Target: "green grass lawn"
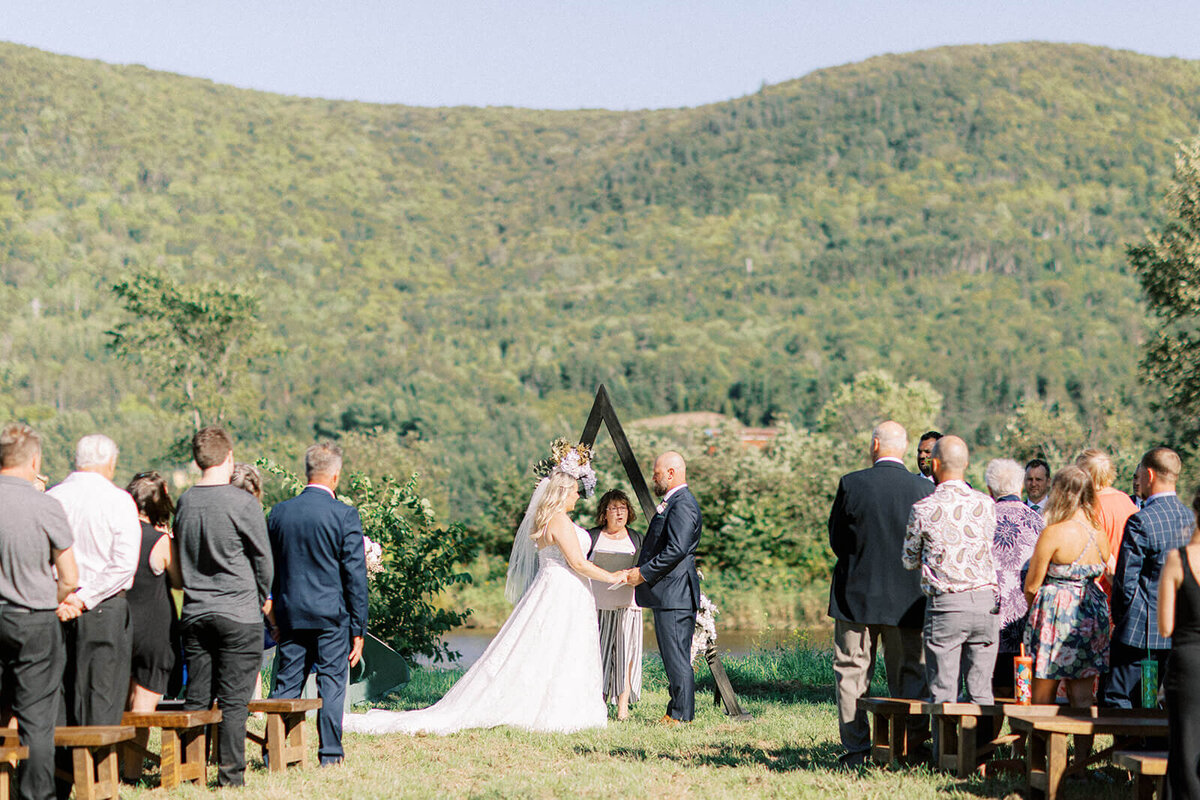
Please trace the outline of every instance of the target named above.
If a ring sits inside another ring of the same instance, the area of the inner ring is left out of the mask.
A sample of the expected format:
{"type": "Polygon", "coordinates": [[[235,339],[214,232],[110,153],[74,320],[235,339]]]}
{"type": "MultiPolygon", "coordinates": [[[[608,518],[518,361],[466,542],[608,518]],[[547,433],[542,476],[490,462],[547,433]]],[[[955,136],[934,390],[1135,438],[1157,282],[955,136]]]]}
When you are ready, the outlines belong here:
{"type": "MultiPolygon", "coordinates": [[[[911,798],[1004,797],[1017,791],[1022,783],[1014,778],[960,780],[922,768],[892,770],[873,766],[847,772],[836,769],[838,743],[829,652],[798,645],[726,660],[726,670],[754,720],[734,723],[712,705],[712,682],[706,667],[699,671],[696,722],[684,728],[666,729],[654,725],[666,706],[665,678],[657,658],[647,658],[644,695],[628,722],[611,721],[606,729],[567,735],[535,734],[509,729],[471,731],[444,737],[346,735],[346,764],[332,768],[293,769],[283,776],[266,773],[256,752],[251,752],[246,788],[236,796],[250,800],[283,798],[566,797],[624,798],[839,797],[907,800],[911,798]]],[[[1086,778],[1069,781],[1064,797],[1102,800],[1131,797],[1132,788],[1124,772],[1110,766],[1092,770],[1086,778]]],[[[420,671],[391,707],[419,708],[441,697],[458,673],[420,671]]],[[[172,797],[210,797],[212,789],[185,786],[166,795],[172,797]]],[[[164,795],[142,787],[122,796],[145,798],[164,795]]],[[[310,720],[310,736],[315,755],[315,727],[310,720]]]]}

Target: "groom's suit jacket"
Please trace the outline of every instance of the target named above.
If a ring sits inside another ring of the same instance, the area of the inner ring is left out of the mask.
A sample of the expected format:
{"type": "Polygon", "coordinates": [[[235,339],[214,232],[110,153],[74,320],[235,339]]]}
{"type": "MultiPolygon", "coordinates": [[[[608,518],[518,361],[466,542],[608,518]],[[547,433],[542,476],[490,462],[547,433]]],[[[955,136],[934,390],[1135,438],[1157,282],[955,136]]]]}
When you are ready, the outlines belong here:
{"type": "Polygon", "coordinates": [[[702,524],[699,504],[687,487],[683,486],[676,491],[660,506],[661,510],[651,519],[640,553],[637,566],[645,582],[635,588],[635,599],[639,606],[654,609],[698,609],[700,596],[699,577],[696,570],[695,553],[699,541],[702,524]]]}
{"type": "Polygon", "coordinates": [[[348,626],[350,637],[363,636],[367,622],[368,592],[362,526],[357,510],[337,500],[323,488],[308,486],[299,496],[274,505],[268,520],[268,531],[275,564],[274,604],[277,622],[281,629],[334,629],[348,626]]]}

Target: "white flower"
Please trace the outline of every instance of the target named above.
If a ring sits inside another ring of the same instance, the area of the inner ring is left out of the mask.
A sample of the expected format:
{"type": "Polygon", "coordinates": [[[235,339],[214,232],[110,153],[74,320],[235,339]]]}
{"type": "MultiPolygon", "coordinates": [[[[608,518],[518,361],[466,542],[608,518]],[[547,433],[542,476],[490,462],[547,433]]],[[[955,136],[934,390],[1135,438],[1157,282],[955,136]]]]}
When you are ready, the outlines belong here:
{"type": "Polygon", "coordinates": [[[383,563],[382,559],[383,553],[381,545],[371,540],[368,536],[364,535],[364,552],[368,577],[383,572],[383,563]]]}
{"type": "Polygon", "coordinates": [[[691,647],[691,662],[695,662],[698,656],[704,654],[717,639],[717,633],[715,625],[715,616],[720,613],[718,607],[705,595],[701,592],[699,608],[697,612],[691,647]]]}

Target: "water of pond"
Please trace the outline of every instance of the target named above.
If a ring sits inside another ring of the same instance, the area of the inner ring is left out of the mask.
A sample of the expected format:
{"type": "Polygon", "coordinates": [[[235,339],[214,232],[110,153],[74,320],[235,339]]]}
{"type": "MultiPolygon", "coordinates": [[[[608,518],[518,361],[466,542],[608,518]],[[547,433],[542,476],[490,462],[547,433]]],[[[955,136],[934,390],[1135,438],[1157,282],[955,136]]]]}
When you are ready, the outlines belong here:
{"type": "MultiPolygon", "coordinates": [[[[816,647],[829,647],[832,642],[832,628],[816,628],[812,629],[758,630],[736,630],[718,629],[718,649],[724,655],[743,655],[754,650],[771,649],[778,646],[791,646],[800,641],[816,647]]],[[[466,668],[481,656],[498,629],[458,628],[443,637],[446,643],[462,655],[458,662],[433,664],[423,657],[415,657],[418,664],[440,668],[466,668]]],[[[652,624],[647,624],[644,637],[644,645],[647,652],[658,652],[652,624]]]]}

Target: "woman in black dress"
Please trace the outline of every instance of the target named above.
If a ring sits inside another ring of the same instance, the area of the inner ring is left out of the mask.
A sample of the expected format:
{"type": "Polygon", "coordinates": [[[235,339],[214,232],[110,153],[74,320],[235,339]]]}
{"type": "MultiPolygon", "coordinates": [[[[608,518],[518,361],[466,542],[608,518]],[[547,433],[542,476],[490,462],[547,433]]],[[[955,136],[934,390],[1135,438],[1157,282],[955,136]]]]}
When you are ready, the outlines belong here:
{"type": "MultiPolygon", "coordinates": [[[[1172,639],[1171,651],[1167,664],[1165,682],[1169,725],[1168,764],[1165,797],[1171,800],[1200,799],[1200,584],[1197,580],[1197,570],[1200,566],[1200,526],[1185,547],[1168,553],[1160,576],[1158,610],[1158,622],[1161,635],[1172,639]]],[[[1191,506],[1200,519],[1200,492],[1196,493],[1191,506]]]]}
{"type": "MultiPolygon", "coordinates": [[[[169,525],[174,506],[163,478],[156,472],[143,472],[135,476],[126,488],[138,507],[142,530],[142,544],[132,587],[126,593],[130,612],[132,641],[130,692],[127,707],[134,712],[154,711],[166,690],[175,660],[172,635],[175,612],[169,589],[169,572],[174,571],[169,525]]],[[[134,748],[126,748],[124,770],[127,780],[136,780],[142,770],[141,754],[134,748]]],[[[145,747],[148,731],[142,729],[135,743],[145,747]]]]}

